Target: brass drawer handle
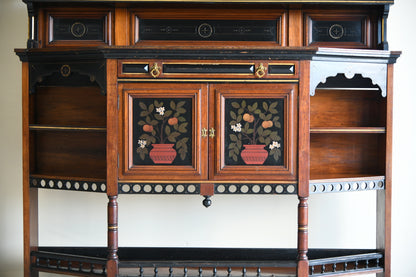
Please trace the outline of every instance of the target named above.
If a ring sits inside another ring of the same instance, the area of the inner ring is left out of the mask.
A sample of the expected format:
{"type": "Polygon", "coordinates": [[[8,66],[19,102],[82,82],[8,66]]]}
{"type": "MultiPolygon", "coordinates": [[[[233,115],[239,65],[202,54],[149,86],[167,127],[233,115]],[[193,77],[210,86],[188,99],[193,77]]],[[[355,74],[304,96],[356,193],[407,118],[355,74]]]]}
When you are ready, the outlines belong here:
{"type": "Polygon", "coordinates": [[[151,74],[153,78],[155,78],[159,77],[161,73],[160,69],[162,69],[156,64],[158,63],[154,63],[152,67],[151,66],[150,74],[151,74]]]}
{"type": "Polygon", "coordinates": [[[255,72],[255,76],[258,78],[263,78],[266,74],[266,70],[262,63],[257,67],[257,68],[255,72]]]}

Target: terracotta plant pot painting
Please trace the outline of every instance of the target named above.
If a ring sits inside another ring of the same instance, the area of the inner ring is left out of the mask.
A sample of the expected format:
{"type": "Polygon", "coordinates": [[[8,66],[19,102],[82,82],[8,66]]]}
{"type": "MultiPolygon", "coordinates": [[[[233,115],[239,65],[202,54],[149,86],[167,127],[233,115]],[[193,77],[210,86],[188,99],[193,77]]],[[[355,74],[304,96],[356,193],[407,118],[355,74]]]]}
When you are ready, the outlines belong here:
{"type": "Polygon", "coordinates": [[[135,151],[133,158],[133,163],[137,165],[167,164],[186,165],[191,164],[191,156],[192,142],[191,138],[192,134],[192,99],[172,98],[174,99],[160,98],[155,99],[145,98],[138,98],[133,100],[133,144],[135,151]]]}
{"type": "Polygon", "coordinates": [[[225,159],[227,165],[283,165],[283,159],[282,155],[283,151],[283,106],[284,102],[283,99],[226,99],[226,128],[225,132],[226,136],[225,143],[226,148],[225,159]]]}

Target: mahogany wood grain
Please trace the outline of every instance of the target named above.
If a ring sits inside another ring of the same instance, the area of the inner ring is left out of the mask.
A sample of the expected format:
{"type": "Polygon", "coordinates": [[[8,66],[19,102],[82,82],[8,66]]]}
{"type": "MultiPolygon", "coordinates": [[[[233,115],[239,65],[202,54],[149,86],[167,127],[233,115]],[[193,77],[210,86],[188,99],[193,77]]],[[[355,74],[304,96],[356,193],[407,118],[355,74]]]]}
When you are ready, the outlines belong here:
{"type": "Polygon", "coordinates": [[[115,45],[117,46],[130,45],[130,40],[131,34],[130,36],[131,31],[129,18],[128,13],[129,15],[128,9],[124,7],[116,7],[115,10],[114,14],[115,20],[114,26],[115,32],[115,45]]]}
{"type": "Polygon", "coordinates": [[[95,86],[87,87],[77,87],[49,86],[47,87],[38,87],[36,92],[30,96],[32,112],[30,111],[31,116],[30,124],[83,127],[106,127],[106,96],[100,93],[100,88],[95,86]]]}
{"type": "Polygon", "coordinates": [[[118,103],[117,76],[115,73],[117,69],[117,60],[107,60],[107,130],[106,153],[107,193],[109,201],[108,204],[108,243],[107,276],[112,277],[118,276],[118,257],[117,253],[118,249],[118,205],[117,201],[118,189],[118,165],[119,161],[118,152],[118,103]]]}
{"type": "Polygon", "coordinates": [[[296,47],[303,46],[303,41],[302,36],[303,32],[302,15],[302,10],[298,7],[299,8],[294,8],[289,10],[288,23],[289,26],[287,32],[288,30],[288,46],[296,47]]]}
{"type": "Polygon", "coordinates": [[[344,90],[317,90],[314,96],[311,97],[311,114],[310,118],[311,122],[311,128],[318,127],[386,127],[386,122],[385,112],[386,108],[386,98],[382,97],[380,92],[376,91],[344,90]]]}
{"type": "Polygon", "coordinates": [[[107,165],[106,171],[107,183],[107,196],[118,196],[118,164],[119,160],[118,137],[118,132],[119,128],[118,123],[118,110],[119,104],[117,86],[117,77],[114,73],[117,69],[117,64],[116,60],[107,60],[107,120],[106,124],[107,128],[106,145],[106,159],[107,165]]]}
{"type": "Polygon", "coordinates": [[[31,154],[36,163],[34,170],[30,174],[36,174],[54,176],[63,176],[82,177],[104,179],[106,175],[106,135],[102,132],[45,131],[31,131],[30,135],[35,141],[35,149],[31,150],[31,154]]]}
{"type": "Polygon", "coordinates": [[[299,199],[298,210],[298,238],[297,277],[305,277],[309,275],[308,256],[307,258],[308,246],[308,206],[310,170],[309,168],[310,164],[309,160],[310,148],[310,136],[309,132],[310,118],[309,114],[310,110],[309,84],[310,68],[310,61],[302,61],[300,69],[301,70],[299,88],[299,111],[298,152],[299,160],[298,167],[299,172],[298,179],[298,195],[299,199]]]}
{"type": "Polygon", "coordinates": [[[343,178],[347,175],[356,177],[367,176],[377,176],[386,174],[384,168],[380,168],[380,160],[384,162],[385,148],[385,143],[384,134],[311,134],[310,165],[310,171],[311,179],[343,178]]]}
{"type": "Polygon", "coordinates": [[[24,230],[23,234],[24,246],[23,253],[24,251],[24,277],[38,277],[38,272],[31,272],[31,251],[36,251],[38,247],[38,193],[37,189],[31,189],[29,183],[30,157],[30,146],[29,123],[29,64],[25,62],[22,65],[22,158],[23,184],[23,222],[24,230]]]}
{"type": "Polygon", "coordinates": [[[377,248],[384,250],[384,274],[377,274],[378,277],[391,277],[391,230],[392,220],[391,216],[392,200],[392,155],[393,133],[393,67],[395,67],[391,64],[387,66],[387,121],[386,132],[386,144],[385,172],[385,190],[377,192],[377,235],[376,239],[377,248]]]}

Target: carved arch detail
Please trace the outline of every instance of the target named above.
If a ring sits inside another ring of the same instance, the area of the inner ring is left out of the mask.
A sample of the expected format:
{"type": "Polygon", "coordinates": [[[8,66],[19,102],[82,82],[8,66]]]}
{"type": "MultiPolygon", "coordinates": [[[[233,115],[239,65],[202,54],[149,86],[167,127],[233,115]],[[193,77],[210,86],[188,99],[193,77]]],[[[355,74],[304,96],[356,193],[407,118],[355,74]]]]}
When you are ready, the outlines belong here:
{"type": "Polygon", "coordinates": [[[334,77],[339,74],[344,74],[347,79],[352,79],[356,75],[361,74],[363,78],[367,78],[371,79],[373,85],[377,85],[380,89],[382,97],[386,97],[387,93],[387,64],[366,63],[344,62],[322,61],[311,61],[310,74],[310,95],[314,97],[317,86],[321,83],[325,84],[328,77],[334,77]]]}
{"type": "Polygon", "coordinates": [[[62,62],[58,63],[31,63],[29,68],[30,72],[29,89],[30,94],[35,93],[37,84],[41,84],[52,85],[56,84],[77,86],[78,85],[97,85],[101,88],[101,92],[104,96],[106,93],[106,67],[105,62],[83,62],[81,63],[62,62]]]}

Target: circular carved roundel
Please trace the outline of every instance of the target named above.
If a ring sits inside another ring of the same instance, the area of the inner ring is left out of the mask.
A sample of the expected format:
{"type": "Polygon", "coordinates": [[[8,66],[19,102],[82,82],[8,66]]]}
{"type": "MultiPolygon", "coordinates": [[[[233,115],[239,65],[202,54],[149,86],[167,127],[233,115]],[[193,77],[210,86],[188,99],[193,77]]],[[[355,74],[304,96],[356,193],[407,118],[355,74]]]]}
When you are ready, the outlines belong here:
{"type": "Polygon", "coordinates": [[[331,38],[335,39],[339,39],[343,37],[344,35],[344,29],[342,25],[338,24],[334,24],[330,27],[329,32],[329,34],[331,38]]]}
{"type": "Polygon", "coordinates": [[[213,28],[210,24],[206,23],[201,23],[203,24],[199,25],[197,31],[198,31],[198,35],[202,37],[203,38],[208,38],[212,36],[213,32],[213,28]]]}
{"type": "Polygon", "coordinates": [[[86,34],[87,29],[85,25],[86,24],[84,24],[80,22],[76,22],[72,24],[71,29],[71,34],[75,37],[80,38],[86,34]]]}

